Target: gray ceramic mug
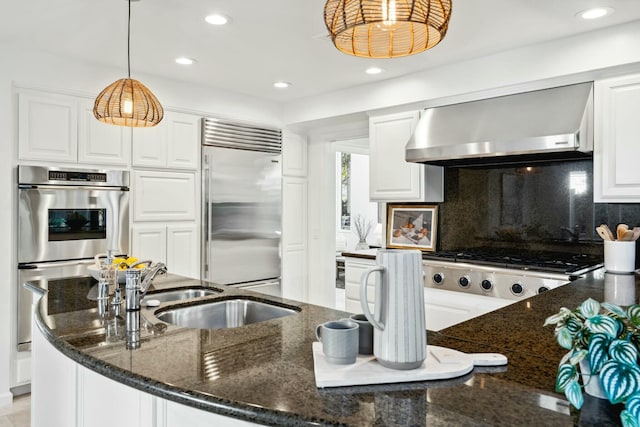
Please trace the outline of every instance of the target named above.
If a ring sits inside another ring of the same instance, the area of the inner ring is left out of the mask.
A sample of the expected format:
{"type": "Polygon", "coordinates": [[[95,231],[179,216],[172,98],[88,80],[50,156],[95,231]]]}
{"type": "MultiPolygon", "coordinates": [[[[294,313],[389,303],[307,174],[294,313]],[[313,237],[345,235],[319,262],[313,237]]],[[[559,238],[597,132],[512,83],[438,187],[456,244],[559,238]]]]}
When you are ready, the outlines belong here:
{"type": "Polygon", "coordinates": [[[373,354],[373,327],[364,314],[355,314],[350,316],[350,319],[359,324],[359,345],[358,350],[359,354],[365,355],[369,355],[373,354]]]}
{"type": "Polygon", "coordinates": [[[358,343],[359,337],[358,332],[359,324],[350,319],[342,319],[337,321],[331,321],[317,326],[316,331],[316,338],[322,343],[323,351],[328,362],[335,364],[350,364],[355,363],[358,352],[358,343]]]}

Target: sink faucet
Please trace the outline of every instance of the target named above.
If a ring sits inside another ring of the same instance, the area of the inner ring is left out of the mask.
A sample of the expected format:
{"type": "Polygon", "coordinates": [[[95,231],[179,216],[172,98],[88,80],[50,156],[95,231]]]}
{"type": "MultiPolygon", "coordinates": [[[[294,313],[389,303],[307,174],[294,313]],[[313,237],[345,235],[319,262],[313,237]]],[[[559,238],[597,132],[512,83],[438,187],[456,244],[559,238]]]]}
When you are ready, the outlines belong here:
{"type": "Polygon", "coordinates": [[[561,230],[566,232],[570,235],[572,243],[573,242],[578,242],[579,240],[581,228],[579,224],[576,224],[573,228],[573,229],[566,227],[560,227],[561,230]]]}
{"type": "Polygon", "coordinates": [[[158,274],[163,274],[167,272],[167,268],[165,264],[159,262],[147,268],[145,279],[141,281],[141,274],[142,270],[135,268],[130,268],[126,270],[125,301],[127,311],[140,310],[140,302],[148,290],[152,282],[158,274]]]}

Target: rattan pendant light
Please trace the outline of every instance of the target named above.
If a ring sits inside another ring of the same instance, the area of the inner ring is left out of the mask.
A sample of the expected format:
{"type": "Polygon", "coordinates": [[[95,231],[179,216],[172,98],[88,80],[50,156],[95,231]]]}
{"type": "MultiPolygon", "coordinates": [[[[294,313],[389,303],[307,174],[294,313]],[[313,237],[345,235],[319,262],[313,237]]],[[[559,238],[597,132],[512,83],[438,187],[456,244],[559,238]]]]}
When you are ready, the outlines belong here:
{"type": "Polygon", "coordinates": [[[102,122],[115,125],[133,127],[149,127],[157,125],[163,118],[164,112],[160,103],[153,93],[139,81],[130,78],[130,46],[131,0],[128,0],[127,52],[128,77],[116,81],[105,88],[96,98],[93,111],[95,117],[102,122]]]}
{"type": "Polygon", "coordinates": [[[406,56],[422,52],[438,44],[445,37],[451,13],[452,0],[327,0],[324,12],[325,22],[335,46],[342,52],[359,57],[376,58],[390,58],[406,56]]]}

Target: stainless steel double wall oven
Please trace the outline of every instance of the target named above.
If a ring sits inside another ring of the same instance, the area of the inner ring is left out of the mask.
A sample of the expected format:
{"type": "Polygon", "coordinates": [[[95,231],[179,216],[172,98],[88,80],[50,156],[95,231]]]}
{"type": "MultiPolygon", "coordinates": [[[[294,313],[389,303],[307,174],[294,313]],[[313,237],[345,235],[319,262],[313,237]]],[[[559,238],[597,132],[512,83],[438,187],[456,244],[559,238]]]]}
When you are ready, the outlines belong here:
{"type": "MultiPolygon", "coordinates": [[[[95,282],[88,273],[87,269],[96,254],[105,253],[107,249],[115,249],[126,255],[129,249],[129,175],[128,171],[104,170],[86,170],[67,168],[51,168],[35,166],[18,166],[18,304],[17,341],[19,350],[29,350],[31,340],[31,294],[21,286],[26,282],[33,282],[49,291],[47,302],[55,313],[55,304],[63,300],[66,286],[85,286],[88,291],[95,282]]],[[[77,303],[88,304],[87,300],[77,303]]]]}

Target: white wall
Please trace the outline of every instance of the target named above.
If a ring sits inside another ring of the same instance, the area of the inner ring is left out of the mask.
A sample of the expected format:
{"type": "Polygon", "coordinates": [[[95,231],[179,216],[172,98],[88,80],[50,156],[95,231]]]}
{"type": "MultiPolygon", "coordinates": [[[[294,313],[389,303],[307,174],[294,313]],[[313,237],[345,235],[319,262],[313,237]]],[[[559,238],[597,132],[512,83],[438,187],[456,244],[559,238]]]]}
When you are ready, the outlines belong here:
{"type": "MultiPolygon", "coordinates": [[[[4,284],[0,288],[0,406],[10,403],[12,397],[9,390],[12,384],[12,354],[15,350],[16,291],[17,287],[16,266],[15,210],[16,190],[15,165],[17,161],[17,99],[13,91],[14,84],[76,95],[94,96],[111,82],[123,77],[126,70],[104,68],[85,63],[70,62],[63,58],[40,52],[17,51],[10,46],[0,44],[0,56],[3,60],[0,69],[0,186],[2,190],[0,201],[0,272],[4,284]]],[[[221,116],[277,126],[281,125],[280,106],[274,103],[223,90],[197,86],[150,76],[135,76],[152,90],[165,106],[197,114],[221,116]]]]}

